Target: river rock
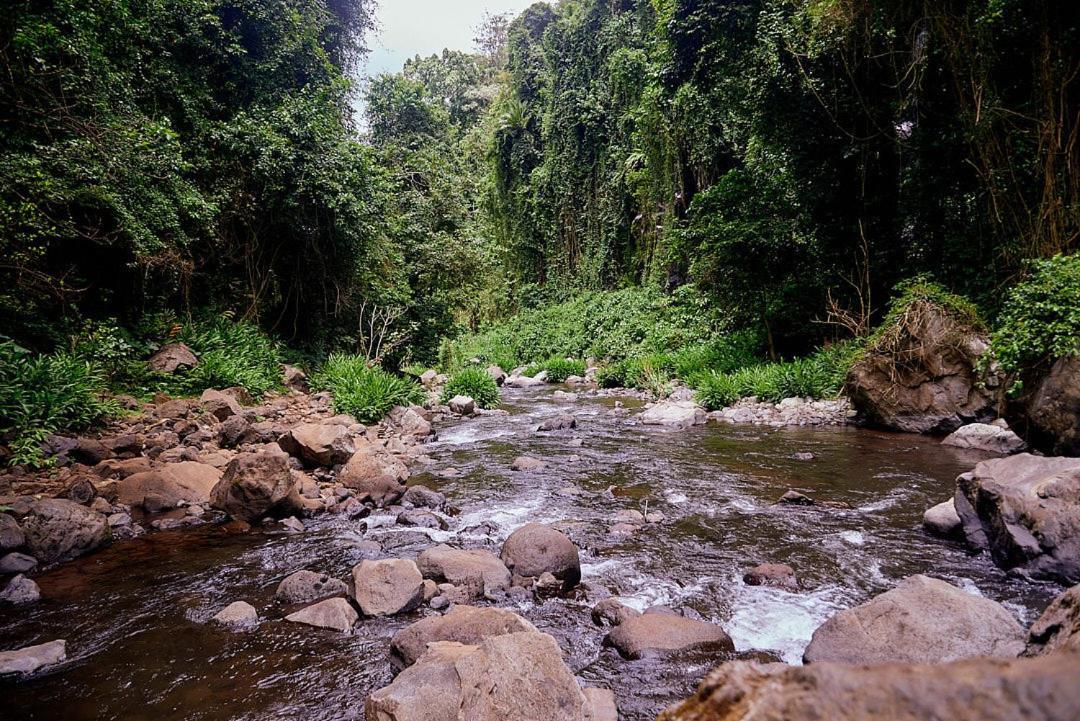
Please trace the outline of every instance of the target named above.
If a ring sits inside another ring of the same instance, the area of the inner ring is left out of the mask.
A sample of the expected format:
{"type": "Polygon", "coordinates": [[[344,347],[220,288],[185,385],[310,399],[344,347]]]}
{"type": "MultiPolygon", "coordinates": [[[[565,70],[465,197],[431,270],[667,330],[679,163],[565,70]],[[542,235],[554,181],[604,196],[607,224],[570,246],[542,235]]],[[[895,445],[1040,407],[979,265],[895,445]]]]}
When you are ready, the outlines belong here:
{"type": "Polygon", "coordinates": [[[545,382],[542,378],[536,377],[530,377],[522,375],[514,376],[512,375],[504,380],[503,386],[509,388],[524,388],[542,386],[545,382]]]}
{"type": "Polygon", "coordinates": [[[174,375],[181,370],[193,368],[198,365],[198,359],[192,350],[185,343],[174,343],[164,345],[147,360],[147,364],[152,371],[174,375]]]}
{"type": "Polygon", "coordinates": [[[1019,395],[1007,401],[1005,414],[1010,426],[1035,449],[1047,454],[1070,456],[1080,456],[1080,355],[1058,359],[1048,368],[1039,368],[1028,372],[1023,379],[1023,386],[1019,395]]]}
{"type": "Polygon", "coordinates": [[[1029,629],[1028,644],[1024,655],[1033,656],[1065,651],[1080,652],[1080,585],[1075,585],[1056,597],[1043,613],[1029,629]]]}
{"type": "Polygon", "coordinates": [[[462,395],[458,395],[451,398],[448,404],[450,411],[459,415],[472,415],[475,411],[475,400],[469,396],[462,395]]]}
{"type": "Polygon", "coordinates": [[[278,586],[275,593],[275,598],[287,604],[309,603],[335,596],[343,596],[347,594],[347,585],[342,581],[325,574],[317,573],[307,570],[300,570],[286,577],[278,586]]]}
{"type": "Polygon", "coordinates": [[[616,598],[612,597],[600,600],[591,610],[591,617],[594,623],[599,626],[616,626],[641,615],[640,611],[627,606],[616,598]]]}
{"type": "Polygon", "coordinates": [[[432,369],[428,369],[419,376],[420,383],[426,388],[431,388],[435,386],[438,373],[432,369]]]}
{"type": "Polygon", "coordinates": [[[524,577],[538,577],[547,572],[563,582],[564,589],[571,589],[580,581],[581,575],[578,549],[571,540],[559,531],[545,524],[530,523],[515,530],[504,542],[500,556],[502,561],[512,574],[524,577]]]}
{"type": "Polygon", "coordinates": [[[685,427],[706,424],[706,411],[691,400],[689,401],[662,401],[641,413],[639,419],[644,425],[658,425],[676,427],[685,427]]]}
{"type": "Polygon", "coordinates": [[[308,392],[309,386],[307,374],[300,368],[285,363],[282,367],[282,380],[286,388],[297,392],[304,393],[308,392]]]}
{"type": "Polygon", "coordinates": [[[284,451],[297,458],[310,467],[327,467],[348,462],[356,451],[350,432],[345,426],[331,423],[304,423],[293,428],[278,438],[278,444],[284,451]]]}
{"type": "Polygon", "coordinates": [[[44,667],[66,661],[66,640],[56,640],[50,642],[8,651],[0,651],[0,676],[12,674],[26,675],[31,674],[44,667]]]}
{"type": "Polygon", "coordinates": [[[916,574],[906,579],[896,587],[856,607],[837,613],[816,630],[804,654],[804,663],[828,661],[854,664],[905,663],[940,663],[979,656],[1014,657],[1024,650],[1024,632],[1010,613],[995,601],[967,593],[943,581],[916,574]]]}
{"type": "Polygon", "coordinates": [[[538,459],[528,456],[519,456],[512,462],[510,467],[512,471],[516,471],[520,472],[527,471],[539,470],[546,467],[546,463],[538,459]]]}
{"type": "Polygon", "coordinates": [[[382,560],[364,560],[352,569],[352,585],[353,595],[365,616],[384,616],[407,612],[417,608],[423,601],[423,577],[415,562],[407,559],[386,559],[382,560]]]}
{"type": "Polygon", "coordinates": [[[511,573],[501,560],[486,550],[462,550],[441,544],[421,552],[417,562],[423,577],[439,582],[444,582],[460,586],[479,589],[481,594],[495,590],[509,588],[511,580],[511,573]]]}
{"type": "Polygon", "coordinates": [[[1009,429],[986,423],[973,423],[961,427],[948,436],[942,441],[943,445],[965,449],[977,450],[1000,455],[1009,455],[1023,451],[1026,447],[1026,443],[1018,436],[1009,429]]]}
{"type": "Polygon", "coordinates": [[[444,495],[420,484],[409,486],[401,499],[402,503],[411,505],[418,508],[428,508],[436,510],[442,509],[446,503],[446,499],[444,495]]]}
{"type": "Polygon", "coordinates": [[[393,455],[365,440],[357,439],[357,450],[340,471],[338,481],[344,486],[357,492],[356,496],[360,501],[369,500],[381,506],[396,502],[403,494],[406,488],[400,483],[409,476],[407,467],[393,455]]]}
{"type": "Polygon", "coordinates": [[[59,499],[44,499],[31,502],[29,512],[23,519],[21,526],[25,535],[25,543],[30,553],[42,563],[66,560],[91,552],[106,542],[111,536],[106,517],[71,501],[59,499]]]}
{"type": "Polygon", "coordinates": [[[37,567],[38,561],[32,556],[23,553],[15,552],[11,552],[0,558],[0,575],[14,574],[28,572],[37,567]]]}
{"type": "Polygon", "coordinates": [[[257,610],[249,603],[242,601],[236,601],[227,606],[213,617],[212,621],[221,625],[237,628],[249,628],[258,625],[259,621],[257,610]]]}
{"type": "Polygon", "coordinates": [[[536,432],[548,432],[552,431],[573,429],[577,427],[576,419],[571,415],[561,415],[556,417],[546,419],[537,426],[536,432]]]}
{"type": "Polygon", "coordinates": [[[346,599],[338,597],[324,600],[300,610],[285,617],[287,621],[304,624],[315,627],[332,629],[344,633],[349,632],[359,619],[359,615],[346,599]]]}
{"type": "Polygon", "coordinates": [[[424,417],[422,408],[396,406],[392,408],[388,416],[389,420],[399,431],[402,435],[422,439],[432,435],[433,429],[428,419],[424,417]]]}
{"type": "Polygon", "coordinates": [[[0,593],[0,601],[15,604],[24,604],[36,602],[41,598],[39,586],[33,581],[20,573],[9,581],[6,587],[0,593]]]}
{"type": "Polygon", "coordinates": [[[491,378],[495,381],[498,386],[502,386],[507,378],[507,374],[499,365],[491,365],[487,367],[486,371],[491,378]]]}
{"type": "Polygon", "coordinates": [[[618,721],[618,713],[615,696],[611,690],[595,688],[584,688],[582,690],[587,700],[589,710],[586,714],[586,721],[618,721]]]}
{"type": "Polygon", "coordinates": [[[1080,684],[1076,684],[1076,663],[1048,657],[1033,659],[979,659],[936,665],[906,665],[856,666],[826,662],[803,667],[742,661],[728,662],[708,674],[692,697],[660,714],[657,721],[869,721],[877,718],[898,721],[958,720],[966,721],[1074,721],[1080,704],[1080,684]]]}
{"type": "Polygon", "coordinates": [[[551,636],[532,631],[485,637],[476,646],[447,641],[435,643],[411,666],[400,673],[390,685],[372,693],[365,704],[365,718],[369,721],[536,721],[542,719],[565,721],[593,721],[590,703],[563,661],[559,646],[551,636]]]}
{"type": "Polygon", "coordinates": [[[428,644],[439,641],[451,641],[467,644],[478,644],[485,638],[498,635],[537,630],[531,623],[509,610],[489,607],[482,608],[465,605],[456,605],[444,615],[427,617],[410,625],[395,634],[391,642],[391,662],[399,669],[412,665],[424,652],[428,644]]]}
{"type": "Polygon", "coordinates": [[[199,401],[203,409],[219,421],[223,421],[232,416],[241,414],[243,409],[239,402],[231,395],[212,389],[207,389],[201,395],[199,401]]]}
{"type": "Polygon", "coordinates": [[[398,514],[396,521],[398,525],[445,530],[449,529],[446,521],[428,510],[415,509],[407,509],[398,514]]]}
{"type": "Polygon", "coordinates": [[[222,477],[222,472],[213,466],[193,461],[166,464],[156,469],[127,476],[117,483],[118,501],[126,505],[142,507],[149,512],[158,512],[174,508],[182,502],[191,503],[208,503],[211,492],[222,477]]]}
{"type": "Polygon", "coordinates": [[[790,565],[765,563],[751,569],[745,574],[743,579],[746,584],[752,586],[765,586],[785,589],[791,591],[799,591],[799,584],[794,570],[790,565]]]}
{"type": "Polygon", "coordinates": [[[226,512],[234,519],[250,523],[264,516],[273,508],[287,499],[296,486],[296,480],[290,470],[287,455],[281,452],[265,451],[257,453],[243,453],[236,456],[229,464],[220,480],[211,491],[210,500],[212,507],[226,512]]]}
{"type": "Polygon", "coordinates": [[[1053,580],[1070,584],[1080,583],[1080,458],[1050,458],[1021,454],[1006,458],[989,460],[978,464],[973,470],[958,477],[954,501],[968,542],[976,548],[989,549],[998,566],[1032,578],[1053,580]]]}
{"type": "Polygon", "coordinates": [[[103,443],[97,439],[89,437],[81,437],[76,439],[76,442],[70,453],[71,457],[77,461],[91,466],[96,465],[104,461],[115,457],[115,453],[103,443]]]}
{"type": "Polygon", "coordinates": [[[954,498],[950,500],[937,504],[926,511],[923,516],[923,526],[930,532],[940,536],[949,536],[959,532],[963,524],[956,510],[954,498]]]}
{"type": "Polygon", "coordinates": [[[25,536],[21,528],[13,517],[5,513],[0,513],[0,550],[7,551],[21,547],[25,542],[25,536]]]}
{"type": "Polygon", "coordinates": [[[657,653],[676,652],[710,645],[724,651],[734,651],[734,645],[727,633],[720,626],[708,622],[665,613],[648,612],[639,616],[628,618],[611,630],[605,640],[605,644],[615,647],[624,658],[638,659],[657,653]]]}

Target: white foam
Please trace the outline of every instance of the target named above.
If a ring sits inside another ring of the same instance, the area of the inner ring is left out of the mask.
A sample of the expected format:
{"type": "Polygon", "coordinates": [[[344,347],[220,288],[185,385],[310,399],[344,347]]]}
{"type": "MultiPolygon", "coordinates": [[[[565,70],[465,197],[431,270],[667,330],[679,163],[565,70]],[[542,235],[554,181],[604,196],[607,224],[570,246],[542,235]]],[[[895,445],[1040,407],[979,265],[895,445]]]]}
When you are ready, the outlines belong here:
{"type": "Polygon", "coordinates": [[[865,537],[862,532],[850,530],[848,531],[844,531],[839,534],[840,538],[846,543],[857,546],[861,546],[865,544],[865,537]]]}
{"type": "Polygon", "coordinates": [[[815,630],[831,616],[846,606],[836,599],[839,589],[827,587],[810,593],[791,593],[780,589],[742,585],[740,580],[732,617],[723,625],[739,650],[759,649],[777,651],[786,663],[800,664],[803,653],[815,630]]]}
{"type": "Polygon", "coordinates": [[[667,502],[677,505],[687,503],[689,499],[685,494],[675,491],[664,491],[663,496],[667,502]]]}

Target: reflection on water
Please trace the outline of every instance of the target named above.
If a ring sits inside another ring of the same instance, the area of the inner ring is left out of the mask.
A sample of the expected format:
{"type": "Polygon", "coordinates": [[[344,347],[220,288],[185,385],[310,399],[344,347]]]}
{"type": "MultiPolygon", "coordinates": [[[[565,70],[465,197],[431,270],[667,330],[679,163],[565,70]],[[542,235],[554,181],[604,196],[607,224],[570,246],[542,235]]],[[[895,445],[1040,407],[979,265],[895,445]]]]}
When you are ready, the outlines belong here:
{"type": "MultiPolygon", "coordinates": [[[[365,528],[391,554],[409,556],[442,539],[497,550],[502,539],[525,521],[556,522],[581,547],[584,579],[640,609],[656,603],[682,607],[725,626],[740,652],[765,649],[796,663],[815,628],[834,612],[861,602],[913,573],[929,573],[1003,603],[1027,624],[1059,589],[1007,579],[985,556],[972,556],[957,544],[928,537],[919,527],[923,510],[951,495],[953,479],[981,458],[925,438],[852,429],[774,429],[710,426],[675,432],[640,426],[611,398],[585,398],[574,404],[549,402],[550,389],[504,392],[508,416],[487,416],[443,429],[429,453],[438,462],[415,479],[444,492],[459,510],[450,533],[386,525],[377,517],[353,522],[329,517],[308,522],[309,532],[298,536],[253,534],[232,537],[213,527],[157,534],[125,542],[37,577],[46,601],[28,609],[0,609],[0,649],[67,638],[70,661],[30,683],[4,682],[0,719],[362,719],[364,695],[389,681],[388,640],[397,629],[423,615],[362,622],[351,636],[283,623],[285,612],[271,597],[279,580],[302,567],[345,577],[364,551],[355,547],[365,528]],[[798,593],[743,585],[742,571],[761,562],[786,562],[796,569],[804,590],[798,593]],[[221,607],[240,598],[256,605],[265,621],[257,630],[236,635],[204,624],[221,607]],[[608,535],[618,510],[661,511],[666,519],[628,536],[608,535]],[[847,508],[773,506],[788,488],[847,508]],[[532,430],[546,417],[573,412],[579,428],[537,435],[532,430]],[[512,473],[512,458],[526,453],[549,462],[542,472],[512,473]],[[460,478],[441,480],[432,473],[451,465],[463,472],[460,478]],[[811,451],[814,461],[793,460],[796,451],[811,451]]],[[[592,626],[583,597],[522,606],[520,611],[558,639],[583,682],[615,689],[624,719],[645,719],[687,692],[719,659],[706,651],[670,659],[627,662],[601,646],[603,631],[592,626]]]]}

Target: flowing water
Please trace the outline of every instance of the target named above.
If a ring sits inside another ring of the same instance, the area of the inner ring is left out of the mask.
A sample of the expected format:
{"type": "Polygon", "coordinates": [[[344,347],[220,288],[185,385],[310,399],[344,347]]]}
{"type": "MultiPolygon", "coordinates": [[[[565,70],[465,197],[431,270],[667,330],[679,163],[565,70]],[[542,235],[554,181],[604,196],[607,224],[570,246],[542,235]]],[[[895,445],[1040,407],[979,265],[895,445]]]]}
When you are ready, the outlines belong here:
{"type": "Polygon", "coordinates": [[[362,622],[350,636],[284,622],[272,595],[279,580],[303,567],[343,577],[365,554],[358,541],[377,539],[387,556],[413,556],[439,540],[497,551],[503,538],[529,520],[555,523],[581,547],[585,590],[570,598],[523,604],[517,610],[561,642],[570,666],[584,684],[615,689],[622,719],[650,719],[663,707],[688,694],[707,670],[722,660],[708,651],[629,663],[601,644],[604,634],[588,617],[599,588],[640,609],[660,603],[718,623],[730,633],[741,656],[762,650],[796,664],[814,629],[836,611],[860,603],[913,573],[928,573],[1005,604],[1026,625],[1059,589],[1007,578],[985,555],[971,555],[955,542],[932,538],[919,527],[924,509],[951,496],[954,478],[983,456],[941,446],[933,439],[848,428],[777,429],[710,425],[677,432],[638,425],[634,418],[640,400],[587,396],[572,404],[552,399],[551,389],[504,391],[505,415],[490,415],[449,425],[429,448],[435,463],[411,480],[441,490],[458,510],[447,532],[396,527],[389,513],[354,521],[331,515],[307,522],[309,532],[294,536],[259,532],[233,536],[216,526],[153,534],[121,543],[35,577],[46,600],[27,609],[0,609],[0,649],[67,638],[69,661],[28,683],[0,683],[0,719],[88,719],[362,719],[364,696],[392,679],[387,658],[389,637],[423,614],[362,622]],[[761,562],[783,562],[794,566],[804,590],[796,593],[743,584],[743,571],[761,562]],[[220,608],[241,598],[254,604],[265,621],[256,631],[235,634],[205,623],[220,608]],[[618,510],[661,511],[665,519],[628,536],[608,534],[618,510]],[[776,506],[772,503],[789,488],[850,508],[776,506]],[[576,416],[577,430],[534,434],[541,419],[565,413],[576,416]],[[547,460],[545,470],[514,474],[508,466],[521,453],[547,460]],[[462,475],[442,481],[433,472],[453,466],[462,475]],[[794,460],[799,450],[814,453],[814,461],[794,460]]]}

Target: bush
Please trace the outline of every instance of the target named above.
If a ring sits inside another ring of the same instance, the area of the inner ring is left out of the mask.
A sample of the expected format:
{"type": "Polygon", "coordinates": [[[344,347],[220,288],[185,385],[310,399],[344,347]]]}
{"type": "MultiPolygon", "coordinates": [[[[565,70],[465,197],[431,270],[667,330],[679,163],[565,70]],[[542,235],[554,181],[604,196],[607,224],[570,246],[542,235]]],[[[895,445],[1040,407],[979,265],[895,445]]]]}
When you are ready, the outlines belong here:
{"type": "Polygon", "coordinates": [[[489,409],[498,406],[500,402],[500,394],[496,382],[484,369],[477,367],[463,369],[451,377],[445,386],[441,398],[441,403],[445,404],[456,395],[470,396],[479,408],[489,409]]]}
{"type": "Polygon", "coordinates": [[[547,371],[547,382],[558,383],[564,382],[568,377],[576,375],[581,376],[585,375],[586,365],[584,361],[572,360],[558,357],[554,357],[540,364],[534,364],[525,369],[524,375],[533,376],[542,371],[547,371]]]}
{"type": "Polygon", "coordinates": [[[313,375],[311,382],[312,388],[329,391],[332,395],[334,412],[352,415],[361,423],[370,424],[381,420],[393,407],[424,402],[424,390],[415,382],[389,373],[380,368],[368,366],[364,357],[334,354],[329,357],[321,369],[313,375]]]}
{"type": "Polygon", "coordinates": [[[197,394],[208,388],[243,387],[258,399],[269,391],[281,386],[281,347],[257,326],[247,321],[233,321],[226,316],[206,321],[185,325],[175,338],[189,345],[199,358],[199,363],[181,377],[179,391],[197,394]]]}
{"type": "Polygon", "coordinates": [[[101,369],[72,353],[35,356],[10,341],[0,341],[0,436],[10,441],[12,464],[44,465],[45,461],[40,446],[47,436],[60,430],[82,430],[121,410],[115,403],[105,399],[106,385],[104,374],[101,369]]]}
{"type": "Polygon", "coordinates": [[[1045,364],[1062,357],[1080,355],[1080,254],[1032,262],[1030,276],[1010,291],[1000,316],[998,329],[992,336],[991,344],[994,356],[1001,369],[1012,375],[1045,364]]]}

